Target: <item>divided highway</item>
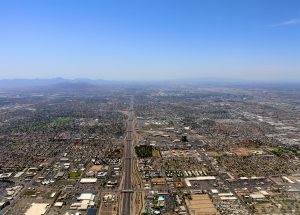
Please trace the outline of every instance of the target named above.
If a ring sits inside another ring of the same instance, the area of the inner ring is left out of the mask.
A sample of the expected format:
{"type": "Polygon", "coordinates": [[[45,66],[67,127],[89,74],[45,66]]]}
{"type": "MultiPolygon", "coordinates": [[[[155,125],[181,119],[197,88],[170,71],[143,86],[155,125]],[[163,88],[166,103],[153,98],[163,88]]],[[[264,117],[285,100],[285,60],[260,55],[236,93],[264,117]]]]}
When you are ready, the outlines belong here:
{"type": "Polygon", "coordinates": [[[123,215],[130,215],[131,213],[131,201],[133,189],[132,186],[132,150],[133,140],[132,136],[133,130],[133,120],[134,116],[133,107],[133,98],[131,98],[130,108],[129,110],[127,124],[127,130],[126,141],[124,157],[124,175],[125,173],[124,182],[123,197],[122,208],[121,210],[123,215]]]}

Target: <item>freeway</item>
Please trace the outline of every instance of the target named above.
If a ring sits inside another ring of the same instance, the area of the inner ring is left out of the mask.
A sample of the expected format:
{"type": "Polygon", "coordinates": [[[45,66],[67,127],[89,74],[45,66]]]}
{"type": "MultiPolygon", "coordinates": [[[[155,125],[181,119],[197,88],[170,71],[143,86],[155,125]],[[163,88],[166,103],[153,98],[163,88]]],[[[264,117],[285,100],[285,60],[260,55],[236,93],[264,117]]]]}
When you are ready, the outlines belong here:
{"type": "Polygon", "coordinates": [[[131,211],[131,207],[132,189],[132,177],[131,179],[132,173],[132,147],[133,141],[132,137],[133,127],[133,119],[134,115],[133,110],[133,98],[131,98],[130,108],[129,110],[127,124],[127,130],[126,141],[124,157],[124,171],[125,175],[124,180],[123,199],[122,206],[122,210],[121,210],[123,215],[129,215],[131,211]]]}

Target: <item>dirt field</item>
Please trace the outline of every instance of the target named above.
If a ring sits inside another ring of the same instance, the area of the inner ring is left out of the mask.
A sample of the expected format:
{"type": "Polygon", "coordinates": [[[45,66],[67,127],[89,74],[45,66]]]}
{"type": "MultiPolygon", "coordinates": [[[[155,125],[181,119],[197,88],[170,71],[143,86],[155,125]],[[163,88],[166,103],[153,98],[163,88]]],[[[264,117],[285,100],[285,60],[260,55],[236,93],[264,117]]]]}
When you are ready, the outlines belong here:
{"type": "Polygon", "coordinates": [[[103,166],[101,165],[95,165],[91,166],[92,167],[88,170],[91,171],[96,172],[101,171],[103,166]]]}
{"type": "Polygon", "coordinates": [[[248,156],[250,154],[251,150],[252,149],[241,147],[239,148],[231,148],[230,151],[234,153],[238,156],[248,156]]]}
{"type": "Polygon", "coordinates": [[[103,203],[100,211],[99,215],[117,215],[118,213],[118,207],[116,203],[103,203]]]}

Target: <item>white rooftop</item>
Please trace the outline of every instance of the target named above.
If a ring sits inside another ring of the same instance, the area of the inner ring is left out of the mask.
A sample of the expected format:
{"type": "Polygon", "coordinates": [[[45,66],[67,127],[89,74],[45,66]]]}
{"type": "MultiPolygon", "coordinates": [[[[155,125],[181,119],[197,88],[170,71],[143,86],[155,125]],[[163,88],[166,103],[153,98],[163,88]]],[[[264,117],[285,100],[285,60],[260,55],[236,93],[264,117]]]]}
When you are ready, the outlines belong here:
{"type": "Polygon", "coordinates": [[[54,205],[54,207],[62,207],[64,203],[62,202],[56,202],[54,205]]]}
{"type": "Polygon", "coordinates": [[[213,176],[201,176],[197,177],[185,178],[185,182],[187,186],[192,186],[190,182],[190,181],[194,181],[209,180],[214,180],[217,178],[213,176]]]}
{"type": "Polygon", "coordinates": [[[82,178],[80,181],[80,183],[96,183],[97,182],[97,178],[82,178]]]}
{"type": "Polygon", "coordinates": [[[81,200],[94,200],[95,196],[93,193],[83,193],[76,199],[81,200]]]}
{"type": "Polygon", "coordinates": [[[49,204],[45,203],[32,203],[30,208],[25,212],[25,215],[44,215],[46,212],[48,208],[49,204]]]}

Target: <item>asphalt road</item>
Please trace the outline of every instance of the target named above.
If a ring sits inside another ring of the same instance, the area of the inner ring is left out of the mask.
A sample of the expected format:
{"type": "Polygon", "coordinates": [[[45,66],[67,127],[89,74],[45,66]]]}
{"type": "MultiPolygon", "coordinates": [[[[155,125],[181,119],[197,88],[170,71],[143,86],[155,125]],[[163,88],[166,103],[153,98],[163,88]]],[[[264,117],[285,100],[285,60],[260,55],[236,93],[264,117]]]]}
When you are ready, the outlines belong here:
{"type": "Polygon", "coordinates": [[[122,210],[121,210],[123,215],[130,215],[131,209],[132,188],[132,145],[133,119],[134,114],[133,111],[133,99],[131,99],[130,109],[129,111],[127,123],[127,132],[126,139],[125,154],[124,156],[125,160],[124,171],[125,175],[124,180],[123,199],[122,206],[122,210]]]}

